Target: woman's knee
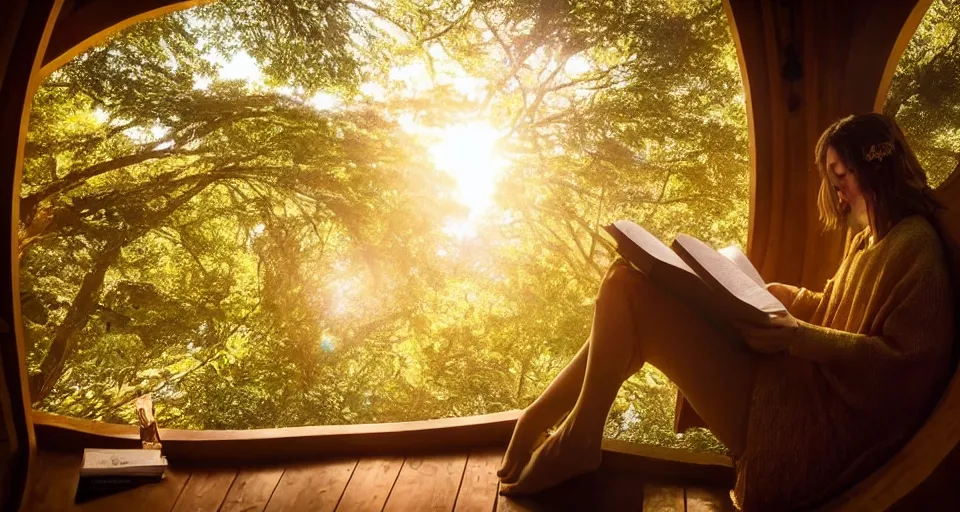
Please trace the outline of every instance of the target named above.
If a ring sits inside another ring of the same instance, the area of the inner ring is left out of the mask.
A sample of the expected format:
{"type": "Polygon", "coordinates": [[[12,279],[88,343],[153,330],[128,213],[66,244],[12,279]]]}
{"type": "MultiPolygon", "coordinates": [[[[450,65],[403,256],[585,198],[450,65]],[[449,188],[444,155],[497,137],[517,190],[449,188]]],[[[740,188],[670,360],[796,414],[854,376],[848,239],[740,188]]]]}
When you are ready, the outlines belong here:
{"type": "Polygon", "coordinates": [[[650,293],[651,284],[646,276],[622,260],[618,260],[611,265],[603,279],[598,296],[598,303],[610,300],[619,301],[650,293]]]}

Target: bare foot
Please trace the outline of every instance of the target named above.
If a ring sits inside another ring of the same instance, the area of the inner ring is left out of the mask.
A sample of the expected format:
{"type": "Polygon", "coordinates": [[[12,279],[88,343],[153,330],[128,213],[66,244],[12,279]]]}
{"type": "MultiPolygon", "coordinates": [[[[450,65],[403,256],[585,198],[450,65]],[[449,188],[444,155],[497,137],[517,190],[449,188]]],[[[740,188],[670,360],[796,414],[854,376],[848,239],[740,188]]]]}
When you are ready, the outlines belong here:
{"type": "Polygon", "coordinates": [[[508,495],[532,494],[556,485],[581,474],[596,470],[601,464],[601,450],[600,439],[591,440],[577,434],[570,427],[571,423],[569,418],[557,432],[551,436],[534,453],[515,482],[501,484],[501,494],[508,495]]]}
{"type": "Polygon", "coordinates": [[[543,426],[544,421],[539,421],[530,415],[529,411],[524,411],[518,419],[515,429],[497,474],[502,482],[514,482],[518,477],[534,452],[549,436],[546,431],[553,425],[543,426]]]}

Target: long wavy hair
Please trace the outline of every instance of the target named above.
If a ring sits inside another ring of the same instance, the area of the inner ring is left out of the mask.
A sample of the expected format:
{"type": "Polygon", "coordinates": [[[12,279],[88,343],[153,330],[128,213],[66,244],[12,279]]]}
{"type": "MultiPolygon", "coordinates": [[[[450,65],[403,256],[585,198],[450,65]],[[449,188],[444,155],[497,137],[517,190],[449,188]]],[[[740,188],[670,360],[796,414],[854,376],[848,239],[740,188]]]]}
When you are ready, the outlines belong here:
{"type": "Polygon", "coordinates": [[[875,236],[880,239],[901,220],[911,215],[922,215],[936,226],[936,212],[943,207],[934,195],[924,171],[898,125],[893,119],[878,113],[868,113],[848,116],[835,122],[823,132],[816,146],[816,160],[821,179],[818,201],[820,219],[825,229],[833,229],[846,225],[849,208],[841,208],[836,187],[838,183],[835,175],[826,168],[826,156],[828,148],[833,147],[844,164],[856,177],[860,188],[866,199],[871,223],[876,230],[875,236]]]}

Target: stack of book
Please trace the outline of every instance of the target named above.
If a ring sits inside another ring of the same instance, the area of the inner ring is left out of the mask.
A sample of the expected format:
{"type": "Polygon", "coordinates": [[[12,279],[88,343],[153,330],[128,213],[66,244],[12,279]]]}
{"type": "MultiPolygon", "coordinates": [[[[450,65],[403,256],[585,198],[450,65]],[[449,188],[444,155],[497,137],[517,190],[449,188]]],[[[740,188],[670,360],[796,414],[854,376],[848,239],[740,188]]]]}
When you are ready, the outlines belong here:
{"type": "Polygon", "coordinates": [[[168,462],[159,450],[147,449],[84,449],[77,492],[77,501],[84,501],[91,498],[124,490],[148,483],[162,481],[168,462]]]}

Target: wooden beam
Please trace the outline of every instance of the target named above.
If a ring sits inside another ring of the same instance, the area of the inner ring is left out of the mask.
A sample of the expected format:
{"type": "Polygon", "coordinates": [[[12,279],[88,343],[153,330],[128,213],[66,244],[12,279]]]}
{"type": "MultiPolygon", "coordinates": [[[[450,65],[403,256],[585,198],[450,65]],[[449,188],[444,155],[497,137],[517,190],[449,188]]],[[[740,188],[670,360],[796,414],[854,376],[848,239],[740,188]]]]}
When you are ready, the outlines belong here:
{"type": "Polygon", "coordinates": [[[212,0],[93,0],[81,3],[74,11],[65,14],[57,22],[51,39],[43,59],[41,74],[45,76],[77,56],[88,48],[103,41],[112,34],[136,23],[180,10],[206,3],[212,0]]]}
{"type": "Polygon", "coordinates": [[[19,509],[31,467],[30,460],[36,446],[29,412],[31,407],[26,384],[26,358],[22,329],[20,325],[18,243],[18,197],[24,145],[33,94],[39,83],[38,71],[43,53],[62,5],[62,0],[5,0],[0,27],[0,132],[0,207],[11,216],[0,224],[0,268],[7,268],[0,275],[0,404],[7,456],[3,473],[5,494],[0,505],[5,510],[19,509]]]}
{"type": "MultiPolygon", "coordinates": [[[[193,430],[159,429],[164,452],[172,459],[213,463],[247,463],[305,459],[325,455],[400,455],[441,450],[467,450],[474,447],[507,445],[520,411],[509,411],[488,415],[397,423],[298,427],[242,430],[193,430]]],[[[85,447],[119,448],[140,446],[139,433],[137,426],[110,424],[34,411],[33,416],[38,445],[44,449],[73,450],[85,447]]]]}
{"type": "MultiPolygon", "coordinates": [[[[520,411],[507,412],[468,417],[397,423],[282,428],[223,431],[204,431],[161,429],[162,448],[171,461],[221,465],[270,464],[335,455],[352,456],[382,456],[459,451],[490,447],[506,447],[520,411]]],[[[676,478],[707,484],[732,486],[734,473],[731,459],[726,456],[630,443],[608,439],[603,441],[603,468],[663,478],[676,478]]],[[[111,424],[65,417],[41,412],[33,412],[38,447],[45,450],[76,451],[88,447],[121,448],[140,445],[136,426],[111,424]]]]}

